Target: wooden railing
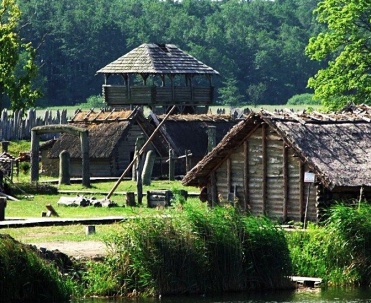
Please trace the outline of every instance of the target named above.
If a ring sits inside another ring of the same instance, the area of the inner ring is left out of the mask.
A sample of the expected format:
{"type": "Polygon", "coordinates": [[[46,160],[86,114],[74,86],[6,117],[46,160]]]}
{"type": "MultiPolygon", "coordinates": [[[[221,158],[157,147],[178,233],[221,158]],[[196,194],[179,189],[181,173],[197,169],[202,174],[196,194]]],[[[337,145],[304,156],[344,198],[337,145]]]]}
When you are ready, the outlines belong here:
{"type": "Polygon", "coordinates": [[[128,89],[126,86],[103,85],[103,95],[107,104],[111,106],[126,105],[164,105],[171,104],[194,105],[208,105],[212,104],[214,91],[214,87],[179,87],[175,86],[174,88],[168,87],[133,86],[128,89]]]}

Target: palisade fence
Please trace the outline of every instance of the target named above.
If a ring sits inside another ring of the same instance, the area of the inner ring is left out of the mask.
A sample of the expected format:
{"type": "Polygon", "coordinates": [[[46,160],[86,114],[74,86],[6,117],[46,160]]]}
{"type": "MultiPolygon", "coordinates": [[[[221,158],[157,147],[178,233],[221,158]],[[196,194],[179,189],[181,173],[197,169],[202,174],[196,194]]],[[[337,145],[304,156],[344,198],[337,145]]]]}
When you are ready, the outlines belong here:
{"type": "MultiPolygon", "coordinates": [[[[34,109],[29,109],[25,115],[24,110],[15,111],[14,113],[6,109],[1,112],[0,129],[0,141],[31,140],[31,129],[36,126],[48,125],[55,124],[67,124],[68,121],[67,116],[67,110],[57,110],[53,112],[50,110],[45,110],[43,117],[37,117],[37,111],[34,109]]],[[[60,134],[45,134],[42,139],[46,140],[51,139],[59,135],[60,134]]]]}

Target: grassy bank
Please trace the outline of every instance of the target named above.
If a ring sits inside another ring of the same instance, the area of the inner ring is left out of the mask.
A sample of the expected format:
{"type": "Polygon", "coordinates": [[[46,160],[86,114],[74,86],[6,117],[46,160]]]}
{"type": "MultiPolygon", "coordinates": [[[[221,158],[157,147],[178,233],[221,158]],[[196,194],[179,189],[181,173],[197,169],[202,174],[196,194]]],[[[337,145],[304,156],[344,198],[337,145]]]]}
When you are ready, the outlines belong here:
{"type": "MultiPolygon", "coordinates": [[[[196,198],[189,198],[186,203],[175,200],[170,208],[153,209],[147,208],[145,203],[137,207],[124,207],[125,199],[122,194],[112,197],[119,203],[118,207],[110,208],[57,206],[57,202],[61,195],[52,190],[52,194],[35,194],[34,198],[25,198],[20,201],[8,201],[5,217],[39,217],[46,204],[52,204],[62,217],[92,217],[116,215],[132,217],[127,222],[106,226],[98,226],[96,234],[87,236],[82,226],[66,226],[1,229],[0,233],[12,235],[16,239],[26,243],[30,242],[64,240],[74,241],[97,240],[105,242],[108,248],[109,254],[104,263],[90,262],[71,288],[70,280],[62,282],[52,275],[50,279],[57,279],[55,283],[62,283],[62,290],[85,295],[121,295],[119,296],[224,292],[231,291],[253,291],[257,289],[277,288],[284,287],[287,281],[284,277],[290,275],[321,277],[325,285],[348,286],[371,285],[371,205],[363,204],[352,207],[339,204],[329,211],[328,218],[321,226],[310,225],[307,230],[285,232],[269,220],[240,214],[238,210],[230,206],[210,209],[196,198]]],[[[152,184],[151,188],[171,189],[175,191],[182,188],[179,182],[157,181],[152,184]]],[[[111,188],[112,183],[97,183],[91,190],[101,192],[111,188]]],[[[135,182],[123,181],[120,191],[135,190],[135,182]]],[[[9,246],[2,248],[3,252],[9,250],[8,255],[16,255],[21,252],[9,246]]],[[[67,188],[78,190],[83,189],[80,184],[74,184],[67,188]]],[[[1,265],[0,270],[8,267],[1,265]]]]}
{"type": "Polygon", "coordinates": [[[5,235],[0,235],[0,290],[2,302],[50,302],[63,301],[67,300],[72,292],[72,284],[61,276],[54,264],[48,262],[40,258],[36,251],[22,245],[10,237],[5,235]]]}

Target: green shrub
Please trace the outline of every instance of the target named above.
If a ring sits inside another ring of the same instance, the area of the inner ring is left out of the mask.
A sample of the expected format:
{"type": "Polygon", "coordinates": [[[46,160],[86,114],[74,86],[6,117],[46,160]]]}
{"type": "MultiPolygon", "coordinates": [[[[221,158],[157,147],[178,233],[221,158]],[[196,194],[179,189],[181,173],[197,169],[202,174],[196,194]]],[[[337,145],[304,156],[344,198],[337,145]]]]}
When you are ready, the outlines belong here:
{"type": "Polygon", "coordinates": [[[321,105],[321,102],[313,98],[313,94],[306,93],[304,94],[295,95],[288,100],[287,105],[321,105]]]}
{"type": "Polygon", "coordinates": [[[86,107],[91,108],[101,108],[106,106],[106,104],[104,100],[103,96],[99,95],[94,95],[96,96],[91,96],[87,98],[86,103],[86,107]]]}
{"type": "Polygon", "coordinates": [[[28,247],[17,242],[8,235],[0,235],[0,290],[2,302],[51,302],[67,300],[72,292],[72,290],[62,278],[55,267],[40,258],[35,251],[28,247]]]}
{"type": "Polygon", "coordinates": [[[20,171],[24,174],[28,174],[29,170],[30,172],[30,166],[31,168],[30,162],[20,162],[19,167],[20,171]]]}

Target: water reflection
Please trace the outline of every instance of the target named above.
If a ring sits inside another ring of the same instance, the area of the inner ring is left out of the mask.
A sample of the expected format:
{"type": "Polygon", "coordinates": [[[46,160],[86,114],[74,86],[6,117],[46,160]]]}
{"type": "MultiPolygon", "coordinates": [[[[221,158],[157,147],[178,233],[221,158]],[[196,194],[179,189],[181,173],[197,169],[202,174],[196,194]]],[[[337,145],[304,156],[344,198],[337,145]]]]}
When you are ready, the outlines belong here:
{"type": "Polygon", "coordinates": [[[85,303],[291,303],[295,302],[306,303],[327,303],[332,302],[341,303],[345,302],[350,303],[362,303],[371,302],[371,288],[365,289],[329,289],[325,290],[278,292],[268,292],[257,294],[232,294],[216,296],[198,296],[176,297],[167,297],[159,299],[89,299],[78,302],[85,303]]]}

